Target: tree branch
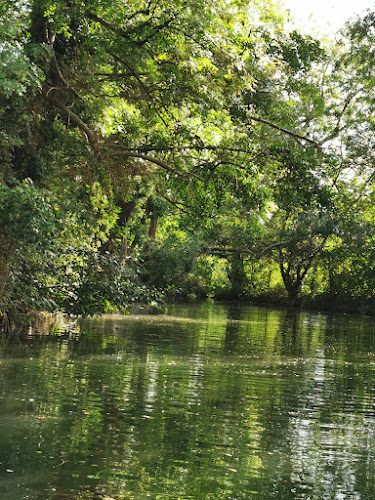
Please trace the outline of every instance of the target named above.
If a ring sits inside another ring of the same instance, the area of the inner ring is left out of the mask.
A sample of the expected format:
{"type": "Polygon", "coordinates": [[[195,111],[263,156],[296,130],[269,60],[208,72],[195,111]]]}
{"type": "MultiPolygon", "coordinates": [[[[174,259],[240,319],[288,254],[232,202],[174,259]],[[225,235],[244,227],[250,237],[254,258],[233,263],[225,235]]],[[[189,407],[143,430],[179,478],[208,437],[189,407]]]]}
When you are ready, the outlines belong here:
{"type": "Polygon", "coordinates": [[[86,136],[93,150],[98,154],[100,147],[100,137],[98,133],[89,128],[87,124],[83,122],[81,118],[72,111],[58,98],[54,96],[53,100],[54,104],[74,123],[82,130],[86,136]]]}
{"type": "Polygon", "coordinates": [[[217,151],[246,153],[250,153],[249,149],[235,148],[231,148],[223,146],[206,145],[196,146],[172,146],[168,147],[148,146],[143,146],[134,148],[130,148],[124,147],[117,143],[113,143],[109,146],[116,148],[120,148],[124,151],[133,152],[153,152],[151,151],[160,152],[183,151],[195,150],[198,151],[217,151]]]}
{"type": "Polygon", "coordinates": [[[246,254],[253,255],[254,257],[254,252],[248,249],[244,248],[240,248],[220,247],[208,247],[205,252],[224,253],[236,253],[241,254],[245,253],[246,254]]]}
{"type": "Polygon", "coordinates": [[[257,258],[261,258],[268,250],[278,247],[280,247],[288,245],[290,242],[286,241],[288,242],[279,242],[271,244],[266,247],[258,254],[257,253],[257,258]]]}
{"type": "Polygon", "coordinates": [[[129,35],[126,31],[121,28],[119,28],[108,21],[98,16],[92,12],[91,11],[87,11],[87,17],[100,24],[111,31],[119,35],[129,41],[130,41],[130,39],[129,35]]]}
{"type": "MultiPolygon", "coordinates": [[[[158,31],[162,30],[167,27],[172,23],[176,16],[176,14],[170,15],[172,16],[159,25],[154,26],[150,23],[152,31],[147,37],[141,40],[136,41],[130,37],[130,34],[122,28],[116,26],[105,19],[98,16],[94,13],[90,11],[87,11],[87,16],[91,19],[97,22],[114,33],[118,34],[123,38],[135,45],[141,47],[147,43],[158,31]]],[[[144,26],[148,24],[148,21],[144,23],[143,22],[144,26]]]]}
{"type": "Polygon", "coordinates": [[[316,148],[320,150],[321,149],[321,145],[317,142],[314,140],[302,135],[279,126],[268,120],[264,119],[260,117],[252,116],[247,117],[247,118],[253,121],[259,122],[271,127],[292,137],[296,140],[302,140],[307,142],[312,145],[316,148]]]}
{"type": "Polygon", "coordinates": [[[340,124],[344,116],[347,109],[351,102],[360,92],[359,90],[355,92],[354,92],[348,96],[344,103],[344,105],[341,111],[338,115],[337,118],[337,122],[335,127],[331,133],[321,141],[321,145],[328,141],[336,137],[341,131],[345,130],[345,126],[340,128],[340,124]]]}
{"type": "Polygon", "coordinates": [[[143,160],[154,164],[160,166],[160,167],[176,176],[184,178],[189,178],[193,177],[202,182],[204,182],[204,180],[195,174],[191,172],[182,172],[173,168],[167,163],[154,157],[140,153],[125,150],[115,154],[121,156],[125,156],[135,158],[139,158],[143,160]]]}

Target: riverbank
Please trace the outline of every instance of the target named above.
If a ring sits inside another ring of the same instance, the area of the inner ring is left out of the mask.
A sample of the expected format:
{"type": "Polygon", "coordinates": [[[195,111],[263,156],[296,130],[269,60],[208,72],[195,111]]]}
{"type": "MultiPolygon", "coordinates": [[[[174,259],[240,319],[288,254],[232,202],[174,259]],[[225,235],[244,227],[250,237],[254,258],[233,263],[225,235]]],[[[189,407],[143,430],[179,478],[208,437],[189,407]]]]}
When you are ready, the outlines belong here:
{"type": "MultiPolygon", "coordinates": [[[[341,313],[358,315],[375,316],[375,301],[371,299],[358,299],[348,296],[336,296],[302,297],[293,304],[288,301],[287,297],[273,296],[269,294],[262,296],[246,296],[234,298],[228,295],[217,298],[197,297],[175,297],[155,305],[138,302],[131,304],[126,311],[117,311],[122,314],[139,315],[155,315],[164,314],[169,306],[188,304],[192,306],[208,302],[220,305],[229,306],[233,305],[252,306],[285,310],[325,313],[341,313]]],[[[46,334],[55,329],[67,324],[73,323],[82,316],[66,315],[60,312],[50,313],[42,311],[28,314],[11,321],[7,318],[0,329],[0,333],[7,334],[7,333],[24,335],[30,328],[42,334],[46,334]]],[[[102,313],[88,315],[101,317],[102,313]]]]}
{"type": "Polygon", "coordinates": [[[288,309],[319,312],[330,313],[347,313],[371,316],[375,316],[375,299],[367,299],[355,298],[348,296],[321,296],[312,298],[310,297],[302,297],[294,303],[290,303],[286,297],[273,297],[268,295],[266,296],[246,297],[234,299],[224,298],[216,300],[218,303],[227,304],[238,302],[243,304],[276,308],[279,309],[288,309]]]}

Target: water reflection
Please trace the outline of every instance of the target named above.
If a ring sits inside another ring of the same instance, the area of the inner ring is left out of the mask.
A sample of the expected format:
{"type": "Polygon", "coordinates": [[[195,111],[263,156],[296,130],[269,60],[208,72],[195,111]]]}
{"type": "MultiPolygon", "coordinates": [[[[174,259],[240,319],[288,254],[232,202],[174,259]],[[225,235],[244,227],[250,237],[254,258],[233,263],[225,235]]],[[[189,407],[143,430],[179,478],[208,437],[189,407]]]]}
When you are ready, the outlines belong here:
{"type": "Polygon", "coordinates": [[[374,456],[375,390],[374,385],[375,355],[374,320],[356,317],[336,317],[254,308],[205,304],[201,306],[175,306],[164,316],[110,316],[82,322],[79,331],[65,328],[48,337],[33,335],[21,343],[0,344],[0,494],[1,500],[30,499],[98,499],[110,496],[117,499],[275,499],[372,499],[375,486],[374,456]]]}

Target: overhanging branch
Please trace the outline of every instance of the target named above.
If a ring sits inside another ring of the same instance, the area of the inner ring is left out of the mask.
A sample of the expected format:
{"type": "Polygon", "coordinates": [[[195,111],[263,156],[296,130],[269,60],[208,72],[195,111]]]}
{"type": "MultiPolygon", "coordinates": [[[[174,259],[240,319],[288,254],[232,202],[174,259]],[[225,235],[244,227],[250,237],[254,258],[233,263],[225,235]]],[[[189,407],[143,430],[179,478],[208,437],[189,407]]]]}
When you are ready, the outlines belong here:
{"type": "Polygon", "coordinates": [[[252,121],[255,121],[266,125],[277,130],[286,134],[292,137],[296,140],[302,140],[307,142],[316,148],[319,149],[321,148],[320,144],[314,140],[307,137],[299,134],[297,133],[279,126],[272,122],[263,118],[255,116],[246,117],[252,121]]]}

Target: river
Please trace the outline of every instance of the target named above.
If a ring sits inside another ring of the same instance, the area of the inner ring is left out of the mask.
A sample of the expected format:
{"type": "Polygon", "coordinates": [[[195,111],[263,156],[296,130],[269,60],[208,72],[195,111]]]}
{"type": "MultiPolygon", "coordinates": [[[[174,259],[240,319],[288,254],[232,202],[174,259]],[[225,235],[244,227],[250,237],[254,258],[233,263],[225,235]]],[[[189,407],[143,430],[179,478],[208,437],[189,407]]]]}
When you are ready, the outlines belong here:
{"type": "Polygon", "coordinates": [[[207,304],[171,306],[164,315],[113,315],[56,328],[48,335],[31,330],[27,337],[0,343],[0,500],[114,499],[155,500],[342,499],[375,499],[375,319],[346,315],[337,316],[234,305],[207,304]]]}

